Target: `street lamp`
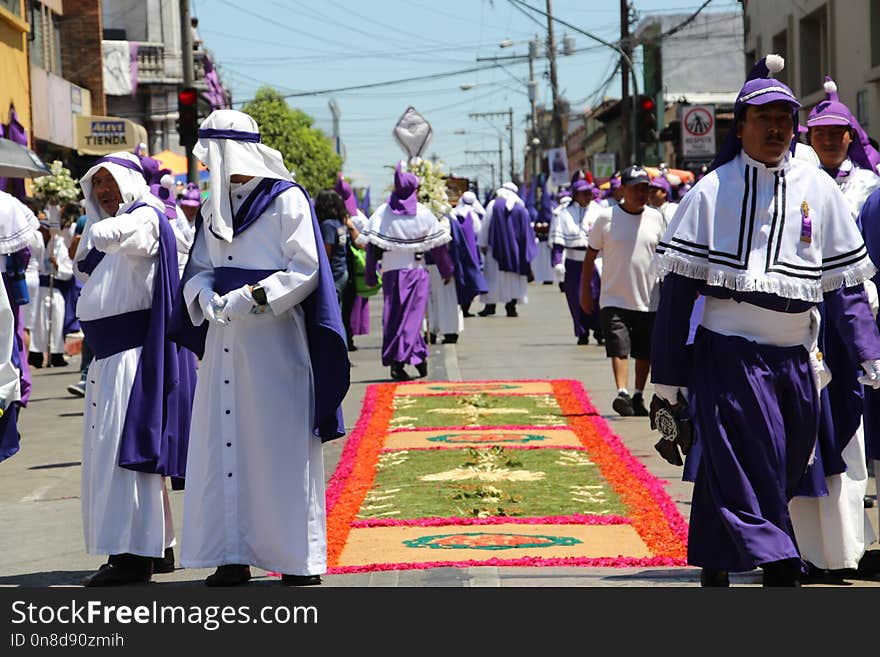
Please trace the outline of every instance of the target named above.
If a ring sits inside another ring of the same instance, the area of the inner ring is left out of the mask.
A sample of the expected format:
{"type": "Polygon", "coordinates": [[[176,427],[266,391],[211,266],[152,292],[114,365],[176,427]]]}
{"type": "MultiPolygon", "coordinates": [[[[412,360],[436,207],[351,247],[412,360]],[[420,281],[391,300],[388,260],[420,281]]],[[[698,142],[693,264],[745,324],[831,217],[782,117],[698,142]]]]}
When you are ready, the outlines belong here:
{"type": "Polygon", "coordinates": [[[477,83],[462,83],[458,86],[461,90],[466,91],[472,89],[476,86],[477,86],[477,83]]]}
{"type": "Polygon", "coordinates": [[[500,48],[506,48],[510,47],[515,44],[514,43],[511,39],[506,39],[502,41],[498,44],[499,49],[500,48]]]}

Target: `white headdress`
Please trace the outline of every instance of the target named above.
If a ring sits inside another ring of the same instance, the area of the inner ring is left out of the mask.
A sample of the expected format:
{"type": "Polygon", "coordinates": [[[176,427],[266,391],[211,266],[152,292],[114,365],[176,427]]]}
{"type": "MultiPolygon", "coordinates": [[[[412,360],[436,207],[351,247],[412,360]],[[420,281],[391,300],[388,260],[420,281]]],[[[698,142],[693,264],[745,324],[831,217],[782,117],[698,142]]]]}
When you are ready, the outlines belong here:
{"type": "Polygon", "coordinates": [[[286,180],[292,180],[292,176],[284,164],[281,153],[260,143],[259,127],[254,119],[246,113],[229,109],[214,110],[200,125],[198,142],[192,152],[209,168],[210,195],[203,207],[203,219],[216,235],[229,242],[233,239],[233,219],[229,192],[230,176],[237,174],[286,180]]]}
{"type": "MultiPolygon", "coordinates": [[[[79,182],[83,192],[86,213],[88,218],[82,235],[87,235],[92,224],[105,218],[127,212],[134,204],[142,202],[158,209],[164,214],[164,202],[152,194],[144,176],[140,158],[129,152],[117,152],[102,157],[82,176],[79,182]],[[123,200],[116,212],[112,216],[104,211],[94,194],[92,181],[93,177],[100,169],[105,169],[115,180],[123,200]]],[[[76,259],[86,254],[91,247],[84,239],[77,248],[76,259]]]]}

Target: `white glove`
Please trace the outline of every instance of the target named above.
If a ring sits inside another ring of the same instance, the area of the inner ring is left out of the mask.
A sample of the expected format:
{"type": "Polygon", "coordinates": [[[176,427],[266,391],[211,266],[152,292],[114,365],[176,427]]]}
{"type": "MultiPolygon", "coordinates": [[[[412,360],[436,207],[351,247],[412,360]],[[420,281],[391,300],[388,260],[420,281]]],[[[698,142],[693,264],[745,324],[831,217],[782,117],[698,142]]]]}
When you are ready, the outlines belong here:
{"type": "Polygon", "coordinates": [[[858,378],[858,381],[864,385],[876,389],[880,388],[880,359],[875,360],[865,361],[860,364],[866,373],[864,376],[858,378]]]}
{"type": "Polygon", "coordinates": [[[564,263],[559,263],[553,266],[554,272],[562,279],[564,278],[566,271],[564,263]]]}
{"type": "Polygon", "coordinates": [[[220,296],[212,290],[206,288],[201,291],[198,298],[201,309],[206,320],[210,323],[219,325],[223,325],[227,322],[221,315],[221,311],[223,306],[223,302],[220,296]]]}
{"type": "Polygon", "coordinates": [[[256,304],[250,291],[250,287],[247,285],[232,291],[220,298],[223,303],[221,315],[225,322],[231,322],[242,318],[251,313],[256,304]]]}
{"type": "Polygon", "coordinates": [[[657,396],[662,398],[671,404],[674,405],[678,403],[678,394],[679,390],[686,401],[688,398],[688,387],[674,386],[665,384],[653,383],[654,391],[657,396]]]}

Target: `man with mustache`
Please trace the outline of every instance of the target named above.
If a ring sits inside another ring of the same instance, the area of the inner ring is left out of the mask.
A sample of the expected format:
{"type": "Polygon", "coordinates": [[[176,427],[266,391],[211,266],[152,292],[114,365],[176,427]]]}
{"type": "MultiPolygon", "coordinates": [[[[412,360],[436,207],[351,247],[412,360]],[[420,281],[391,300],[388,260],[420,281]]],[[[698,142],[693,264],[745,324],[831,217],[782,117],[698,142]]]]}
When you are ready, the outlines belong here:
{"type": "MultiPolygon", "coordinates": [[[[830,177],[811,164],[791,157],[800,104],[789,88],[769,74],[783,70],[783,58],[770,54],[755,65],[734,104],[735,128],[727,137],[708,172],[685,196],[657,249],[655,263],[662,282],[652,348],[652,420],[669,440],[690,420],[697,440],[687,454],[685,479],[695,480],[689,528],[688,562],[702,568],[702,586],[729,586],[728,573],[763,568],[763,586],[798,586],[804,568],[788,508],[814,451],[818,431],[820,366],[817,355],[818,304],[825,303],[825,321],[834,324],[847,346],[847,359],[867,372],[858,379],[867,385],[880,386],[880,340],[863,283],[876,272],[843,195],[830,177]],[[697,294],[705,296],[704,311],[692,346],[687,345],[691,313],[697,294]]],[[[671,462],[682,462],[670,454],[663,439],[657,449],[671,462]]]]}

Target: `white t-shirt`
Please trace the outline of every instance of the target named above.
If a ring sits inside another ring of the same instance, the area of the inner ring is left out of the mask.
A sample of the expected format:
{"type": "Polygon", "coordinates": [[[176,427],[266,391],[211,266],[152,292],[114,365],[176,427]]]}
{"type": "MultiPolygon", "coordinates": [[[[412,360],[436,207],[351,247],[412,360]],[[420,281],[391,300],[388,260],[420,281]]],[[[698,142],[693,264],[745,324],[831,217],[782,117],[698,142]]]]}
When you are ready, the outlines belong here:
{"type": "Polygon", "coordinates": [[[665,222],[661,212],[646,206],[641,214],[631,214],[618,205],[599,214],[589,234],[589,246],[602,252],[603,263],[601,293],[599,303],[600,307],[615,307],[637,311],[656,311],[659,298],[656,276],[653,272],[652,263],[656,248],[663,234],[665,222]]]}

